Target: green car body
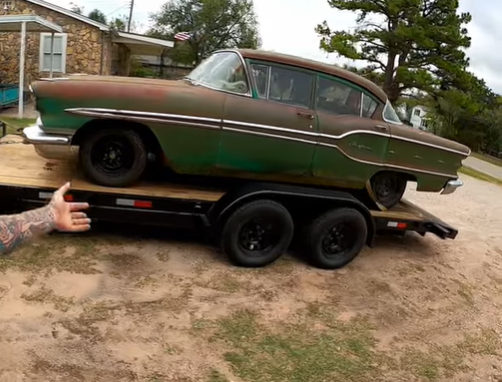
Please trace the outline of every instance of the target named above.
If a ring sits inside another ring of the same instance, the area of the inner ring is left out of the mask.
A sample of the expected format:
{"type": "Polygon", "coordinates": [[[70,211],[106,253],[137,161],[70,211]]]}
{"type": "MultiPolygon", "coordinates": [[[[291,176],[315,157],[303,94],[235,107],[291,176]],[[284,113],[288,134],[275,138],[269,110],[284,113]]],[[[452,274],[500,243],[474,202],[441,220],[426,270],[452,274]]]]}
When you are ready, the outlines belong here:
{"type": "Polygon", "coordinates": [[[59,158],[58,149],[80,144],[98,129],[127,127],[137,131],[146,142],[147,152],[157,147],[165,165],[180,174],[232,177],[342,188],[363,189],[374,175],[381,172],[397,174],[407,180],[416,181],[418,191],[450,193],[461,184],[457,173],[463,159],[470,155],[470,149],[462,144],[402,124],[383,91],[373,83],[348,71],[329,65],[277,53],[249,50],[226,50],[216,52],[196,68],[187,78],[178,81],[108,76],[74,76],[36,81],[31,85],[40,117],[37,125],[24,129],[25,142],[33,143],[40,155],[49,158],[59,158]]]}

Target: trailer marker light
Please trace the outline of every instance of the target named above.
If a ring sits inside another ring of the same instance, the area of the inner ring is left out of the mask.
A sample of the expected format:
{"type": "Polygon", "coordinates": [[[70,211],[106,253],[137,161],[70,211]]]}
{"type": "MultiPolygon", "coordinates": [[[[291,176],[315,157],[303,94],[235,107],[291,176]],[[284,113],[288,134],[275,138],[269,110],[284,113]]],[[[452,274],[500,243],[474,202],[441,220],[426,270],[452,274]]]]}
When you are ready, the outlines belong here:
{"type": "Polygon", "coordinates": [[[49,192],[39,192],[39,199],[51,199],[53,195],[53,193],[49,192]]]}
{"type": "Polygon", "coordinates": [[[393,228],[403,229],[407,228],[407,223],[401,222],[395,222],[391,221],[387,223],[387,226],[393,228]]]}
{"type": "Polygon", "coordinates": [[[125,199],[120,198],[116,199],[116,204],[122,206],[134,207],[139,208],[150,208],[152,207],[152,203],[151,201],[141,200],[125,199]]]}

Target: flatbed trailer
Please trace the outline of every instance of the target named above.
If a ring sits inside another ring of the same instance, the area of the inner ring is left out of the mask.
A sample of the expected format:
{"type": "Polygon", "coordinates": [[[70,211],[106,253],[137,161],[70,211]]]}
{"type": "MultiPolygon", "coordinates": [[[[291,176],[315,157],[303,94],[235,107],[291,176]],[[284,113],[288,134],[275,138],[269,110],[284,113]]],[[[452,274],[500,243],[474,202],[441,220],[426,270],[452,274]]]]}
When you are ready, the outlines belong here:
{"type": "Polygon", "coordinates": [[[230,185],[202,186],[203,182],[190,183],[144,182],[130,188],[110,188],[92,184],[84,179],[78,169],[77,160],[61,161],[50,161],[38,156],[32,145],[24,144],[19,136],[9,135],[0,139],[0,206],[28,208],[46,204],[55,190],[69,180],[72,185],[71,191],[65,196],[67,200],[89,202],[88,216],[95,222],[112,222],[205,229],[212,234],[231,261],[236,265],[254,267],[270,264],[281,256],[289,246],[294,236],[300,236],[305,257],[315,266],[327,269],[339,268],[353,260],[366,245],[372,246],[375,235],[382,232],[402,232],[413,231],[423,235],[430,232],[443,239],[455,239],[457,230],[433,215],[404,199],[399,205],[389,211],[383,211],[348,192],[273,183],[245,182],[230,185]]]}

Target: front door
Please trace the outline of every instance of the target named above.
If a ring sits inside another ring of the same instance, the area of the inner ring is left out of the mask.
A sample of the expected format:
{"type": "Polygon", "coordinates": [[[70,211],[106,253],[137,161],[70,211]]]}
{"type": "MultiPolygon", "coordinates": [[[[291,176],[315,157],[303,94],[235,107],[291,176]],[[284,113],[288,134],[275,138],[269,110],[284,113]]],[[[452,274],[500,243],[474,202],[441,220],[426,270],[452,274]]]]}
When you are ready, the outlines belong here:
{"type": "Polygon", "coordinates": [[[223,123],[217,163],[218,171],[259,175],[272,175],[274,179],[291,176],[311,175],[311,167],[316,147],[317,119],[311,105],[312,94],[314,82],[314,75],[304,71],[267,64],[251,63],[253,81],[256,85],[252,96],[228,95],[225,101],[223,123]]]}
{"type": "Polygon", "coordinates": [[[319,126],[319,146],[315,155],[313,167],[314,176],[331,181],[340,187],[359,187],[377,171],[385,162],[390,133],[388,124],[370,118],[378,106],[377,101],[352,83],[331,76],[319,75],[315,98],[315,105],[319,126]]]}

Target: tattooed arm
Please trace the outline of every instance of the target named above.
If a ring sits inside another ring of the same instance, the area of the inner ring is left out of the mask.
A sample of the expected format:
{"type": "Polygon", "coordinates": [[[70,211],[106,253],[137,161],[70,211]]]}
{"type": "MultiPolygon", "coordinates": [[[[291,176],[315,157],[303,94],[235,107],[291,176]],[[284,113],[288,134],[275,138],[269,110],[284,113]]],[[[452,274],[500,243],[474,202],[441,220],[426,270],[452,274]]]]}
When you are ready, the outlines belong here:
{"type": "Polygon", "coordinates": [[[90,227],[90,220],[84,212],[79,211],[88,208],[88,203],[69,203],[64,200],[64,195],[71,185],[67,183],[54,193],[50,202],[47,206],[19,214],[0,216],[0,254],[8,254],[20,245],[37,237],[50,232],[55,229],[63,231],[75,232],[88,230],[90,227]]]}
{"type": "Polygon", "coordinates": [[[0,254],[8,254],[21,244],[51,231],[55,228],[55,216],[49,204],[49,206],[14,215],[0,216],[0,254]]]}

